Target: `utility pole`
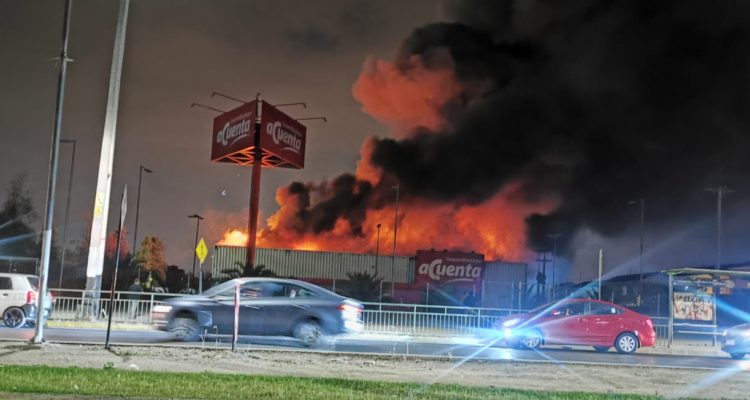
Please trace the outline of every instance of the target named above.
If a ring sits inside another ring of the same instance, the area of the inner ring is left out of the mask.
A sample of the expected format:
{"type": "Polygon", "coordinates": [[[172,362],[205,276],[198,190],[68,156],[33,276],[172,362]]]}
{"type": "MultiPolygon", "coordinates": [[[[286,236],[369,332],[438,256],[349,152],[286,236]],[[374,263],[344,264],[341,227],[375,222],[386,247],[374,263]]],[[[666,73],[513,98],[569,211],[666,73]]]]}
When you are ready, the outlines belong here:
{"type": "Polygon", "coordinates": [[[552,271],[552,300],[554,301],[556,298],[556,269],[557,247],[557,240],[562,234],[557,233],[555,234],[550,234],[546,236],[553,240],[553,248],[552,271]]]}
{"type": "Polygon", "coordinates": [[[58,73],[57,98],[56,102],[53,133],[51,143],[51,151],[44,223],[42,243],[42,263],[39,282],[37,305],[37,317],[35,334],[32,340],[36,345],[43,342],[44,313],[48,286],[48,276],[52,239],[52,230],[55,201],[55,195],[61,131],[67,64],[70,60],[67,56],[71,4],[71,0],[66,0],[63,22],[62,45],[59,58],[60,66],[58,73]]]}
{"type": "Polygon", "coordinates": [[[112,62],[110,74],[105,121],[103,131],[102,142],[95,195],[87,268],[86,292],[87,300],[93,304],[94,315],[98,318],[99,314],[98,301],[100,297],[104,255],[106,245],[107,223],[109,212],[116,134],[117,119],[121,76],[124,52],[129,0],[121,0],[118,13],[112,62]]]}
{"type": "Polygon", "coordinates": [[[376,252],[375,267],[375,275],[378,276],[379,272],[379,247],[380,231],[381,225],[379,222],[376,226],[377,230],[376,252]]]}
{"type": "Polygon", "coordinates": [[[549,261],[552,261],[547,258],[547,252],[542,252],[540,256],[535,260],[539,263],[537,277],[536,276],[537,284],[537,295],[544,294],[546,299],[547,293],[547,289],[546,266],[549,261]]]}
{"type": "Polygon", "coordinates": [[[391,272],[391,298],[394,299],[395,297],[395,265],[396,247],[397,241],[398,219],[398,215],[399,197],[400,187],[401,186],[397,185],[393,188],[396,190],[395,206],[394,229],[393,246],[391,272]]]}
{"type": "Polygon", "coordinates": [[[716,247],[716,264],[715,268],[720,271],[721,267],[721,250],[722,228],[722,209],[723,197],[727,194],[733,193],[734,190],[726,186],[720,186],[716,188],[707,188],[706,191],[713,192],[717,193],[717,232],[716,236],[717,240],[716,247]]]}

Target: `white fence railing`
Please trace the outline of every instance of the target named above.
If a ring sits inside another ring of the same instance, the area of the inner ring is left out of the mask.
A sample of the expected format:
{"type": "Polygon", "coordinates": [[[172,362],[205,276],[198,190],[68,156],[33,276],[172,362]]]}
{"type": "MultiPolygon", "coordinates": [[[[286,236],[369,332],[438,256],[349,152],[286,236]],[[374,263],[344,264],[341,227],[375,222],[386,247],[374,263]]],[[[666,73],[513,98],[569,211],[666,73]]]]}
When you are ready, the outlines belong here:
{"type": "Polygon", "coordinates": [[[365,309],[363,316],[366,331],[370,332],[385,333],[432,334],[440,333],[445,334],[471,335],[476,333],[478,329],[490,329],[497,319],[520,312],[520,310],[485,308],[470,308],[466,307],[380,303],[364,303],[365,309]]]}
{"type": "MultiPolygon", "coordinates": [[[[51,321],[94,321],[106,319],[110,303],[110,291],[102,291],[98,299],[90,297],[90,293],[82,290],[56,290],[54,294],[53,310],[49,319],[51,321]]],[[[157,304],[161,303],[164,299],[182,295],[176,294],[148,293],[137,292],[123,292],[115,291],[112,315],[113,323],[151,326],[151,309],[157,304]]]]}
{"type": "MultiPolygon", "coordinates": [[[[511,309],[481,308],[409,304],[381,303],[364,303],[363,319],[366,332],[379,333],[439,335],[473,335],[484,329],[490,329],[498,319],[525,310],[511,309]]],[[[109,309],[110,295],[108,291],[102,291],[99,299],[89,298],[87,292],[80,290],[59,290],[54,292],[55,297],[50,321],[105,321],[109,309]]],[[[169,298],[183,295],[177,294],[130,292],[115,292],[113,307],[113,323],[120,325],[140,325],[147,329],[152,324],[151,311],[154,306],[169,298]]],[[[659,342],[665,344],[668,336],[668,318],[652,318],[659,342]]]]}

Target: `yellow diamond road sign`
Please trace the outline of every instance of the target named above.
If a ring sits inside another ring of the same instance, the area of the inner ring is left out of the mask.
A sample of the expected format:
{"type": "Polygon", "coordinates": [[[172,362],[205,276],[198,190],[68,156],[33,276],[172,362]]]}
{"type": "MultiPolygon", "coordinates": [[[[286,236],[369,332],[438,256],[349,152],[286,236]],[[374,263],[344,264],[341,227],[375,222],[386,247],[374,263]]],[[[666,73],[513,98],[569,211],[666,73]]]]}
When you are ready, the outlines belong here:
{"type": "Polygon", "coordinates": [[[205,242],[203,238],[201,238],[195,250],[198,258],[201,264],[203,263],[208,253],[208,249],[205,242]]]}

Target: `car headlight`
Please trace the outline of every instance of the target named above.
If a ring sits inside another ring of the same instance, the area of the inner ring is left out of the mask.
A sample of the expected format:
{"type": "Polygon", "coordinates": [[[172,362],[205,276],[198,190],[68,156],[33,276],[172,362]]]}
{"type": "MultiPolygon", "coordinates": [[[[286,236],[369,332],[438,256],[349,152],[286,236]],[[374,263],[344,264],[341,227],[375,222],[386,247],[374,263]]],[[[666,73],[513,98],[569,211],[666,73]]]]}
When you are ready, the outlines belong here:
{"type": "Polygon", "coordinates": [[[168,305],[157,305],[153,307],[152,312],[157,313],[163,313],[165,314],[170,312],[172,308],[172,306],[168,305]]]}
{"type": "Polygon", "coordinates": [[[502,326],[505,328],[508,328],[517,325],[520,321],[520,319],[518,318],[514,318],[503,322],[502,326]]]}

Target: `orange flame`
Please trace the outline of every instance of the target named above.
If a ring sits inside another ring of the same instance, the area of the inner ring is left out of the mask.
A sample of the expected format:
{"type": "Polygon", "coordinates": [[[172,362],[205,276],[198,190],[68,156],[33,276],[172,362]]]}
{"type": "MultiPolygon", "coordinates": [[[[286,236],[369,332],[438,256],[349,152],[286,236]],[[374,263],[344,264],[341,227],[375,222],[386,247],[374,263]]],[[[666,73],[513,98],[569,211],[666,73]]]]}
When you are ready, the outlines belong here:
{"type": "Polygon", "coordinates": [[[247,246],[248,236],[246,232],[241,231],[237,229],[232,229],[224,233],[223,237],[220,241],[215,244],[225,246],[239,247],[243,247],[247,246]]]}
{"type": "MultiPolygon", "coordinates": [[[[396,252],[401,255],[414,255],[417,250],[429,249],[471,251],[483,253],[487,259],[521,260],[530,256],[524,244],[525,230],[524,217],[532,213],[548,211],[555,205],[551,202],[534,204],[526,204],[515,201],[512,188],[502,192],[483,204],[472,206],[457,206],[419,201],[400,205],[396,252]]],[[[361,236],[352,235],[347,221],[340,219],[332,231],[316,234],[308,233],[300,234],[282,223],[285,207],[284,196],[276,196],[281,201],[279,211],[268,219],[266,228],[259,230],[257,237],[258,247],[287,248],[299,250],[323,250],[362,253],[375,253],[377,247],[382,255],[391,254],[394,234],[394,209],[368,209],[361,236]],[[380,243],[378,247],[378,224],[382,225],[379,233],[380,243]]],[[[247,246],[247,234],[237,229],[226,231],[223,239],[216,244],[230,246],[247,246]]]]}

